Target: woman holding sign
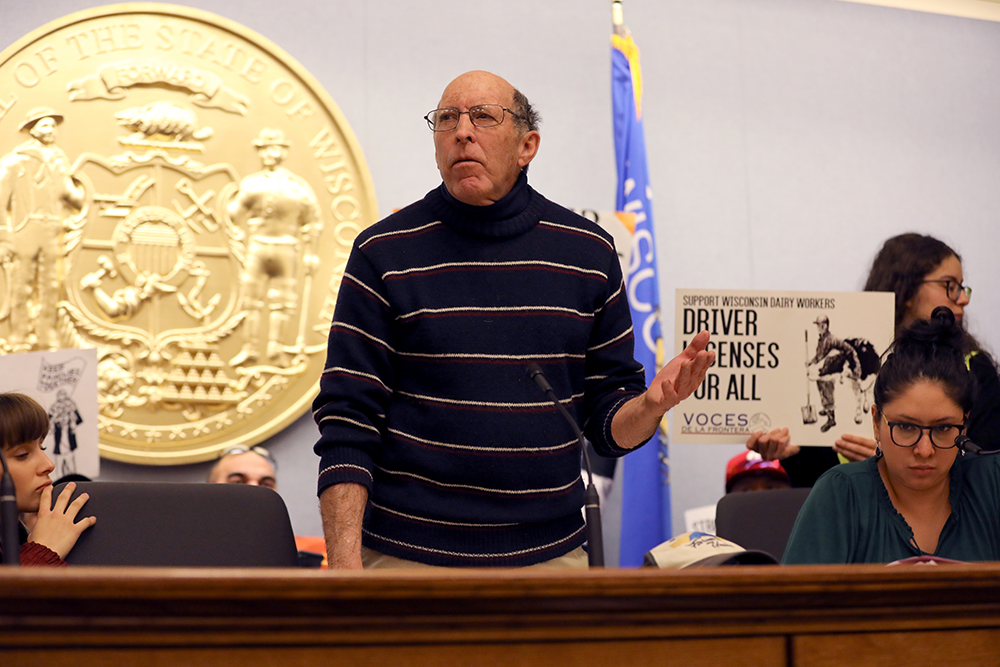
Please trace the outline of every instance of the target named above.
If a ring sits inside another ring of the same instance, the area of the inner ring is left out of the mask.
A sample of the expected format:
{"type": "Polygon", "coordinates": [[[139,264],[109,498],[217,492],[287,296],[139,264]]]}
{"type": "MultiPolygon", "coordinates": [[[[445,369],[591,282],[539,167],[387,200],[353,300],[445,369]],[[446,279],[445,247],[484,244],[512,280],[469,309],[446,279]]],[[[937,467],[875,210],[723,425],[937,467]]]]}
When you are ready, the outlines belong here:
{"type": "Polygon", "coordinates": [[[970,454],[962,437],[974,406],[976,379],[966,363],[965,334],[949,307],[936,307],[930,320],[919,320],[896,337],[874,384],[873,428],[876,454],[873,458],[833,468],[819,479],[799,513],[782,560],[787,564],[887,563],[900,560],[933,558],[966,561],[1000,561],[1000,457],[970,454]]]}
{"type": "MultiPolygon", "coordinates": [[[[916,321],[928,319],[936,307],[945,306],[952,312],[962,332],[961,343],[967,366],[975,377],[978,385],[978,393],[970,413],[967,435],[985,450],[1000,450],[1000,381],[994,361],[964,329],[963,322],[964,309],[970,302],[971,289],[964,285],[961,258],[951,247],[934,237],[912,233],[906,233],[888,239],[876,255],[864,289],[868,291],[894,292],[895,296],[895,322],[897,335],[916,321]]],[[[766,459],[781,459],[794,485],[799,487],[812,486],[821,474],[843,460],[860,461],[875,454],[875,440],[859,435],[845,434],[837,439],[832,449],[816,447],[802,448],[791,444],[787,427],[765,432],[754,433],[747,441],[747,448],[757,451],[766,459]]]]}

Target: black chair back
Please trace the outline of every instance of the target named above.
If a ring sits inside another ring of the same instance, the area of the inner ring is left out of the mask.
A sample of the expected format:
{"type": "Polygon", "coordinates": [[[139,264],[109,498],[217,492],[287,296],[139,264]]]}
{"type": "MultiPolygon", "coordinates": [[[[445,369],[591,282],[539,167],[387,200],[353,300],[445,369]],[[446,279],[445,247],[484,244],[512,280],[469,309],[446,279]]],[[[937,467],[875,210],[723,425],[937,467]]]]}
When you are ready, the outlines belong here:
{"type": "MultiPolygon", "coordinates": [[[[90,497],[79,516],[97,516],[96,524],[84,532],[66,559],[73,565],[260,567],[296,566],[298,561],[293,531],[284,502],[274,490],[241,484],[113,482],[77,482],[74,498],[85,491],[90,497]]],[[[65,485],[59,484],[53,494],[54,499],[65,485]]]]}
{"type": "Polygon", "coordinates": [[[780,562],[799,511],[812,488],[791,488],[731,493],[723,496],[717,504],[715,525],[717,535],[733,542],[748,550],[766,551],[780,562]]]}

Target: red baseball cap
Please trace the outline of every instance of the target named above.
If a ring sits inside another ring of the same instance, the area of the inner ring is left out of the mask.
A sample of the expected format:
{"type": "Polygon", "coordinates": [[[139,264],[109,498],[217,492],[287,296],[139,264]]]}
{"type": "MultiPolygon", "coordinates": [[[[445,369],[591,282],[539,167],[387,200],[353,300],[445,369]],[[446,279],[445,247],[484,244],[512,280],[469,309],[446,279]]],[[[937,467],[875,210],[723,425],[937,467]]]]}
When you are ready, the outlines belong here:
{"type": "Polygon", "coordinates": [[[748,450],[729,459],[726,470],[726,492],[729,493],[737,480],[748,475],[755,474],[768,475],[790,484],[790,479],[787,473],[778,460],[764,460],[756,451],[748,450]]]}

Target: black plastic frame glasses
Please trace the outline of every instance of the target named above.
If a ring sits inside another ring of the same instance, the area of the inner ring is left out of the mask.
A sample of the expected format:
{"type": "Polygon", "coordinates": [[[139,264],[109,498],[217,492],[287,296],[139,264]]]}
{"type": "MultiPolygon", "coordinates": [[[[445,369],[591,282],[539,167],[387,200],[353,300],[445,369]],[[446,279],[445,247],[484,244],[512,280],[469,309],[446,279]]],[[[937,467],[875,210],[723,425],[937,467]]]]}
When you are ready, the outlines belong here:
{"type": "Polygon", "coordinates": [[[890,438],[894,445],[905,448],[915,447],[923,437],[924,430],[928,433],[932,446],[937,449],[950,449],[956,447],[955,439],[964,432],[965,425],[950,424],[946,423],[926,426],[900,421],[889,421],[882,415],[890,430],[890,438]],[[935,439],[935,433],[946,442],[950,441],[949,445],[939,445],[935,439]],[[907,443],[903,445],[900,440],[907,443]]]}
{"type": "Polygon", "coordinates": [[[470,107],[468,111],[461,111],[456,108],[438,108],[427,113],[424,118],[431,130],[435,132],[442,132],[454,130],[458,127],[461,115],[468,114],[471,122],[475,127],[481,128],[494,127],[502,124],[507,113],[516,119],[522,120],[522,116],[509,109],[498,104],[484,104],[470,107]],[[444,112],[451,112],[454,116],[447,116],[444,112]],[[496,119],[498,109],[500,118],[496,119]]]}
{"type": "Polygon", "coordinates": [[[957,303],[963,291],[967,298],[971,298],[972,288],[949,278],[949,279],[922,280],[923,283],[939,283],[944,284],[948,298],[953,302],[957,303]]]}

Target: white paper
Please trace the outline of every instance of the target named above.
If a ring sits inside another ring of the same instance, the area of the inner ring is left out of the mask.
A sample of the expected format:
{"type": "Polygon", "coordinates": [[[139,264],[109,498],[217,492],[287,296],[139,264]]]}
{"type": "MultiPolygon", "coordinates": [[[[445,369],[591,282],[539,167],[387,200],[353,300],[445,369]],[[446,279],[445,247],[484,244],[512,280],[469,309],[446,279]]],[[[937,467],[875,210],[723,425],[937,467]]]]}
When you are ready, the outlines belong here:
{"type": "Polygon", "coordinates": [[[22,393],[38,401],[50,415],[51,423],[50,431],[43,444],[47,454],[56,465],[51,475],[54,482],[68,474],[81,474],[93,479],[100,475],[98,407],[97,356],[95,349],[63,349],[9,354],[0,356],[0,391],[22,393]]]}

